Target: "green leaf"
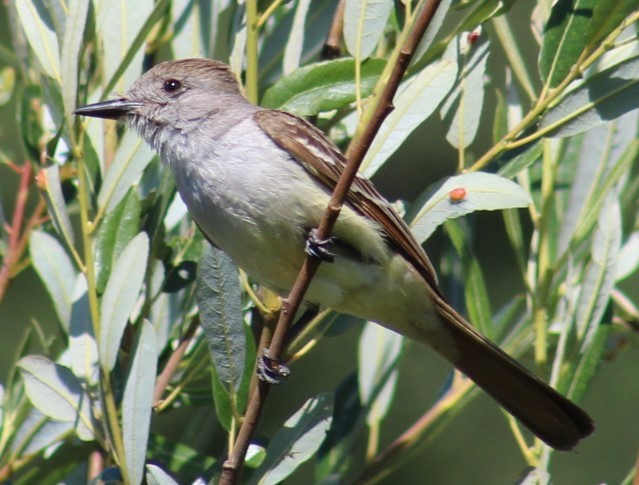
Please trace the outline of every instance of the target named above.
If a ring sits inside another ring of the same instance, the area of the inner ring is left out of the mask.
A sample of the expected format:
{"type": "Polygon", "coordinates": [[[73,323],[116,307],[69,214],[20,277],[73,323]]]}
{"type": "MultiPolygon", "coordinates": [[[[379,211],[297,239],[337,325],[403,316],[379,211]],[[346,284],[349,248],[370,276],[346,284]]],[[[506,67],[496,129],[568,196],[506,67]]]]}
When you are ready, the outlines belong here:
{"type": "Polygon", "coordinates": [[[16,1],[16,8],[26,36],[31,48],[34,52],[44,72],[59,83],[61,83],[60,67],[61,63],[59,46],[54,23],[50,13],[42,1],[30,0],[16,1]]]}
{"type": "Polygon", "coordinates": [[[283,74],[288,75],[300,67],[302,53],[304,44],[305,26],[307,15],[311,4],[311,0],[300,0],[295,7],[295,12],[291,28],[290,29],[284,52],[283,67],[283,74]]]}
{"type": "Polygon", "coordinates": [[[468,34],[456,38],[454,43],[457,47],[460,72],[453,88],[442,105],[440,112],[441,117],[444,123],[448,128],[446,138],[451,145],[456,148],[466,148],[471,144],[477,134],[484,101],[484,79],[489,50],[489,44],[487,36],[471,44],[468,40],[468,34]]]}
{"type": "Polygon", "coordinates": [[[445,223],[445,228],[457,253],[461,259],[463,275],[463,285],[467,312],[470,320],[480,331],[484,335],[490,339],[495,339],[495,329],[493,322],[491,305],[482,270],[472,248],[471,238],[468,231],[464,231],[460,223],[455,220],[450,220],[445,223]]]}
{"type": "Polygon", "coordinates": [[[122,400],[122,434],[129,480],[135,484],[141,483],[144,475],[144,469],[152,411],[153,399],[153,393],[157,368],[157,351],[155,331],[152,324],[146,318],[141,324],[137,341],[132,354],[132,360],[127,378],[122,400]]]}
{"type": "Polygon", "coordinates": [[[217,20],[209,4],[200,2],[194,2],[190,0],[174,0],[170,4],[172,22],[172,30],[171,47],[173,55],[175,59],[196,57],[215,58],[209,51],[209,45],[212,34],[211,28],[213,23],[217,20]]]}
{"type": "Polygon", "coordinates": [[[587,389],[589,384],[603,360],[608,347],[611,325],[609,319],[598,324],[587,344],[582,350],[582,355],[574,375],[568,394],[570,398],[578,402],[582,399],[587,389]]]}
{"type": "Polygon", "coordinates": [[[584,49],[591,19],[593,15],[593,8],[598,0],[558,0],[554,4],[549,18],[545,27],[541,52],[539,62],[539,67],[542,80],[550,87],[555,87],[566,77],[584,49]]]}
{"type": "Polygon", "coordinates": [[[35,408],[31,408],[24,420],[19,425],[18,429],[13,432],[10,445],[10,450],[14,456],[26,456],[35,454],[52,445],[63,440],[73,431],[73,422],[69,421],[61,421],[53,420],[35,408]]]}
{"type": "Polygon", "coordinates": [[[62,42],[61,67],[61,75],[62,79],[61,86],[65,114],[70,115],[76,106],[76,99],[77,93],[79,64],[81,57],[81,50],[83,46],[83,38],[85,27],[87,21],[90,2],[86,0],[68,0],[68,6],[62,42]]]}
{"type": "Polygon", "coordinates": [[[97,277],[96,285],[99,292],[103,292],[116,258],[139,231],[141,208],[141,202],[136,189],[131,189],[122,201],[112,210],[107,212],[97,232],[94,256],[97,277]]]}
{"type": "Polygon", "coordinates": [[[383,34],[393,6],[393,0],[346,0],[344,14],[344,24],[343,31],[345,44],[348,51],[356,61],[360,62],[370,57],[383,34]]]}
{"type": "Polygon", "coordinates": [[[151,161],[155,154],[151,148],[131,130],[127,130],[122,140],[119,145],[112,162],[107,171],[98,196],[98,202],[99,206],[108,212],[114,209],[126,195],[131,188],[139,179],[143,171],[151,161]]]}
{"type": "Polygon", "coordinates": [[[150,434],[148,446],[148,455],[162,464],[166,469],[170,470],[176,474],[182,479],[184,483],[190,483],[205,470],[210,469],[215,464],[215,460],[212,456],[203,455],[193,448],[184,443],[168,439],[153,433],[150,434]]]}
{"type": "Polygon", "coordinates": [[[372,177],[377,171],[415,129],[433,113],[453,86],[458,70],[454,42],[451,47],[447,50],[442,59],[431,64],[407,81],[401,84],[398,92],[393,102],[395,108],[385,120],[366,155],[361,168],[365,176],[372,177]]]}
{"type": "Polygon", "coordinates": [[[12,98],[13,90],[15,86],[16,74],[16,68],[9,66],[4,66],[0,71],[0,106],[3,106],[9,102],[12,98]]]}
{"type": "Polygon", "coordinates": [[[626,113],[639,107],[639,56],[636,56],[596,74],[586,80],[579,86],[570,92],[555,106],[548,111],[541,120],[540,129],[550,129],[549,136],[556,137],[565,137],[577,134],[609,121],[616,119],[626,113]]]}
{"type": "Polygon", "coordinates": [[[586,37],[586,44],[593,47],[598,47],[601,41],[605,39],[609,34],[619,26],[626,17],[639,8],[639,2],[636,0],[617,0],[613,1],[607,0],[599,0],[594,7],[592,18],[590,22],[586,37]]]}
{"type": "Polygon", "coordinates": [[[51,298],[58,317],[61,324],[68,329],[72,300],[72,296],[77,274],[71,260],[56,238],[42,231],[33,231],[30,236],[29,249],[34,267],[51,298]]]}
{"type": "Polygon", "coordinates": [[[617,266],[617,273],[615,279],[617,282],[623,280],[633,274],[639,267],[639,231],[634,231],[628,238],[620,251],[617,266]]]}
{"type": "MultiPolygon", "coordinates": [[[[313,64],[297,69],[289,75],[281,78],[265,93],[261,103],[264,107],[284,110],[300,116],[308,116],[343,107],[355,100],[354,59],[338,59],[313,64]]],[[[362,64],[361,85],[362,97],[368,96],[372,91],[385,65],[385,61],[377,59],[371,59],[362,64]]]]}
{"type": "Polygon", "coordinates": [[[315,483],[323,482],[333,476],[341,476],[347,470],[354,460],[354,450],[358,443],[363,438],[366,427],[365,420],[367,409],[360,404],[357,378],[356,373],[351,373],[337,386],[334,402],[334,410],[332,423],[326,437],[317,454],[315,473],[315,483]]]}
{"type": "Polygon", "coordinates": [[[95,435],[92,422],[89,397],[85,392],[77,378],[73,375],[69,369],[54,363],[45,357],[32,355],[23,358],[18,361],[17,366],[24,381],[26,393],[31,403],[42,413],[55,420],[74,423],[79,437],[84,440],[93,440],[95,435]]]}
{"type": "Polygon", "coordinates": [[[208,343],[214,368],[213,387],[216,409],[222,423],[228,425],[234,409],[238,404],[238,396],[245,371],[246,337],[242,314],[240,282],[237,267],[227,255],[215,248],[207,245],[198,269],[198,285],[196,298],[200,312],[201,323],[208,343]]]}
{"type": "Polygon", "coordinates": [[[514,177],[540,159],[542,154],[543,144],[539,140],[531,144],[527,145],[520,150],[515,150],[507,152],[505,156],[500,159],[504,164],[497,173],[501,176],[509,179],[514,177]]]}
{"type": "Polygon", "coordinates": [[[428,50],[432,44],[434,39],[441,27],[446,16],[450,11],[453,0],[442,0],[439,5],[424,35],[415,50],[412,61],[413,64],[419,60],[428,50]]]}
{"type": "Polygon", "coordinates": [[[74,289],[69,328],[69,352],[71,356],[71,369],[75,376],[89,384],[97,384],[99,381],[99,360],[97,344],[91,323],[91,315],[87,290],[87,282],[84,274],[79,274],[78,278],[74,289]]]}
{"type": "Polygon", "coordinates": [[[115,364],[122,336],[143,284],[146,271],[149,248],[149,241],[146,233],[142,232],[132,239],[117,259],[105,288],[101,303],[100,328],[100,334],[98,338],[101,365],[106,372],[111,371],[115,364]]]}
{"type": "Polygon", "coordinates": [[[394,397],[398,374],[398,363],[403,350],[404,338],[399,334],[372,322],[367,322],[359,341],[359,354],[358,377],[360,397],[362,404],[368,407],[367,420],[369,426],[381,421],[386,415],[394,397]]]}
{"type": "MultiPolygon", "coordinates": [[[[113,79],[126,54],[130,51],[138,34],[153,10],[154,4],[153,0],[137,0],[133,2],[114,2],[105,0],[95,1],[95,13],[96,31],[101,39],[102,55],[102,64],[105,71],[105,79],[113,79]]],[[[119,81],[110,88],[123,94],[142,73],[142,62],[145,51],[137,49],[127,69],[119,77],[119,81]]]]}
{"type": "Polygon", "coordinates": [[[423,203],[416,203],[408,218],[411,222],[412,231],[418,241],[424,242],[439,225],[448,220],[479,210],[495,210],[524,207],[531,203],[530,195],[517,184],[500,176],[487,173],[478,172],[463,174],[449,178],[438,190],[423,203]]]}
{"type": "Polygon", "coordinates": [[[264,485],[279,484],[298,468],[303,463],[316,453],[324,439],[331,422],[333,407],[333,394],[321,394],[316,397],[308,400],[298,411],[285,422],[283,426],[273,437],[267,449],[267,455],[265,460],[253,477],[250,483],[264,485]]]}
{"type": "Polygon", "coordinates": [[[615,190],[611,190],[602,208],[592,240],[591,258],[585,268],[580,292],[576,307],[576,326],[579,337],[583,340],[583,348],[589,346],[596,330],[600,323],[615,283],[618,257],[621,247],[621,214],[615,190]]]}
{"type": "Polygon", "coordinates": [[[623,155],[624,149],[635,140],[637,129],[637,117],[635,113],[630,113],[623,118],[589,130],[582,136],[576,160],[576,165],[572,169],[570,192],[559,235],[558,248],[559,252],[565,251],[570,246],[576,230],[583,225],[586,219],[591,219],[598,214],[600,205],[596,201],[602,201],[607,192],[606,183],[616,165],[620,163],[625,166],[623,155]]]}
{"type": "Polygon", "coordinates": [[[43,195],[47,204],[47,208],[53,224],[57,232],[64,240],[68,246],[73,247],[74,235],[61,187],[58,165],[52,165],[45,168],[40,172],[39,177],[40,184],[44,186],[43,195]]]}
{"type": "Polygon", "coordinates": [[[146,476],[146,483],[149,485],[178,485],[178,483],[167,473],[157,466],[152,464],[147,464],[145,478],[146,476]]]}

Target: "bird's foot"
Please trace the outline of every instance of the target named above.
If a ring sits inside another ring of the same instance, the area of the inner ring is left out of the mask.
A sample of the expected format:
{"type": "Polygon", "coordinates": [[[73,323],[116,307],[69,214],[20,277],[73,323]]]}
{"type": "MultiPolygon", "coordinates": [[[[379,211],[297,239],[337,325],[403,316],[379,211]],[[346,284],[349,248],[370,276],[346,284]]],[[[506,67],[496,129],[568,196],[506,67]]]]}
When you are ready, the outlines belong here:
{"type": "Polygon", "coordinates": [[[262,356],[258,359],[256,371],[259,379],[272,385],[281,384],[286,382],[290,373],[290,369],[284,364],[275,360],[270,358],[268,349],[263,349],[262,356]]]}
{"type": "Polygon", "coordinates": [[[317,229],[315,227],[309,231],[306,243],[305,252],[309,255],[319,259],[323,262],[334,262],[334,253],[330,251],[330,247],[333,245],[334,239],[333,237],[323,240],[319,239],[317,235],[317,229]]]}

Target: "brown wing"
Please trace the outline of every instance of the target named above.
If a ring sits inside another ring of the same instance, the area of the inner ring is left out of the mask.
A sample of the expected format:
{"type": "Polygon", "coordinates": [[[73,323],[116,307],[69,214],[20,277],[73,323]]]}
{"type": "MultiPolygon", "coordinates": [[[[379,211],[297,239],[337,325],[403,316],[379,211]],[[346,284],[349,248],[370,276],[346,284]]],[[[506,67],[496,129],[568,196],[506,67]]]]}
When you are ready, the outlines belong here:
{"type": "MultiPolygon", "coordinates": [[[[345,163],[344,155],[340,151],[324,134],[308,122],[288,113],[275,110],[261,110],[255,113],[255,121],[273,140],[278,145],[291,154],[295,160],[327,187],[332,192],[343,170],[345,163]]],[[[422,275],[439,296],[441,296],[432,264],[404,221],[392,208],[388,202],[366,178],[357,175],[347,197],[347,202],[352,209],[374,221],[382,228],[388,239],[422,275]]]]}

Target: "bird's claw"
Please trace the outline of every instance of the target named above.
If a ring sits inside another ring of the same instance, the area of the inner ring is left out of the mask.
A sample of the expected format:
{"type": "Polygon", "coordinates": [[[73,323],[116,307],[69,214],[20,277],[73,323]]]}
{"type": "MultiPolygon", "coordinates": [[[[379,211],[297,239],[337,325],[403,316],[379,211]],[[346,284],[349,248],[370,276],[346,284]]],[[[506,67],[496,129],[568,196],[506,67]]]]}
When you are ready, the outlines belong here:
{"type": "Polygon", "coordinates": [[[272,385],[281,384],[286,382],[290,373],[290,369],[284,364],[270,358],[268,349],[263,349],[262,356],[258,359],[256,372],[259,379],[272,385]]]}
{"type": "Polygon", "coordinates": [[[315,227],[309,231],[306,243],[305,252],[309,255],[319,259],[323,262],[334,262],[334,254],[329,249],[332,245],[334,241],[333,237],[323,240],[318,238],[317,233],[317,229],[315,227]]]}

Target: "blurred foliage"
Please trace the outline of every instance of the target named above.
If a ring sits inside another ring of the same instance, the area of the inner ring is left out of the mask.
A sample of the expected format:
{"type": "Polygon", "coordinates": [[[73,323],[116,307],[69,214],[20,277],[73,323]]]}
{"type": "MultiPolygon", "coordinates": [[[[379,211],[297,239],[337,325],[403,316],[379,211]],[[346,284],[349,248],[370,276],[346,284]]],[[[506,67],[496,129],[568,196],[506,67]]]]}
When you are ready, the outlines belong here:
{"type": "MultiPolygon", "coordinates": [[[[75,107],[123,92],[146,68],[164,59],[200,56],[223,60],[244,76],[248,97],[308,117],[343,146],[361,126],[425,1],[346,2],[342,12],[335,1],[138,0],[134,2],[22,0],[0,7],[9,33],[0,48],[0,104],[15,105],[16,154],[0,151],[0,168],[11,182],[13,199],[0,198],[0,306],[7,305],[7,291],[25,269],[34,269],[45,292],[28,304],[52,309],[58,325],[44,332],[35,316],[18,337],[9,337],[7,322],[0,322],[1,338],[13,340],[14,359],[0,387],[0,481],[9,483],[81,483],[113,480],[167,484],[216,479],[245,411],[256,351],[256,336],[279,305],[242,275],[224,255],[206,246],[153,152],[133,134],[108,121],[79,119],[71,114],[75,107]],[[166,435],[166,418],[186,412],[188,424],[166,435]]],[[[421,243],[442,223],[452,249],[442,257],[443,281],[465,300],[466,312],[479,328],[516,357],[533,347],[535,363],[555,387],[576,401],[581,400],[604,357],[617,353],[639,322],[638,294],[625,294],[619,283],[636,275],[639,264],[637,153],[639,53],[637,0],[539,0],[527,12],[525,37],[516,32],[510,10],[514,2],[443,0],[400,88],[390,113],[361,166],[367,177],[388,169],[395,153],[424,120],[441,120],[446,139],[457,155],[458,175],[433,187],[423,187],[407,214],[421,243]],[[479,210],[501,210],[517,279],[505,305],[494,310],[482,263],[474,251],[475,228],[460,216],[479,210]],[[492,122],[493,143],[486,149],[478,134],[485,120],[492,122]],[[487,59],[502,55],[498,76],[487,75],[487,59]]],[[[299,482],[299,465],[310,459],[317,483],[381,480],[448,428],[477,393],[472,383],[458,374],[448,381],[437,402],[401,437],[401,448],[381,449],[382,425],[390,414],[403,412],[394,400],[401,359],[407,347],[399,336],[367,323],[360,339],[358,368],[331,391],[310,397],[272,436],[254,441],[243,477],[255,483],[299,482]]],[[[535,468],[524,483],[548,483],[552,474],[551,449],[526,437],[511,419],[514,437],[524,464],[535,468]]],[[[293,341],[290,352],[295,361],[308,359],[321,335],[355,323],[322,311],[293,341]]],[[[419,140],[425,150],[433,140],[419,140]]]]}

